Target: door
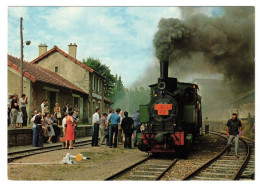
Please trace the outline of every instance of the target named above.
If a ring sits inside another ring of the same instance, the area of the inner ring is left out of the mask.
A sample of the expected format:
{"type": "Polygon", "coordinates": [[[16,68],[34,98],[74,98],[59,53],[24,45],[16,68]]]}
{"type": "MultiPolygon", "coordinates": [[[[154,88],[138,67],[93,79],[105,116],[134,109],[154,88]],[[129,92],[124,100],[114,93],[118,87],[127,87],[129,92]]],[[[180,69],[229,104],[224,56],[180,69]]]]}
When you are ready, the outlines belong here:
{"type": "Polygon", "coordinates": [[[54,109],[56,101],[57,92],[51,91],[47,91],[47,97],[49,104],[48,102],[49,110],[50,114],[54,114],[54,109]]]}

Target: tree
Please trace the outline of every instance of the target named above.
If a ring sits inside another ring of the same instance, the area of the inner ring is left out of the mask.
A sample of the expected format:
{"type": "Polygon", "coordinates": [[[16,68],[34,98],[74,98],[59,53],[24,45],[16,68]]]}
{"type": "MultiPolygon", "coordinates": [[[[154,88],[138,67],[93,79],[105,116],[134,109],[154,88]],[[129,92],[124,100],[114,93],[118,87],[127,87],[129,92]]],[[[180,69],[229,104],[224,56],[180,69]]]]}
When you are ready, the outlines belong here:
{"type": "Polygon", "coordinates": [[[104,94],[106,98],[112,99],[114,95],[114,90],[116,82],[116,80],[115,76],[111,74],[111,71],[107,65],[100,63],[102,62],[98,59],[96,59],[88,57],[87,59],[83,59],[82,63],[89,67],[93,69],[99,74],[103,76],[105,78],[104,83],[104,94]]]}

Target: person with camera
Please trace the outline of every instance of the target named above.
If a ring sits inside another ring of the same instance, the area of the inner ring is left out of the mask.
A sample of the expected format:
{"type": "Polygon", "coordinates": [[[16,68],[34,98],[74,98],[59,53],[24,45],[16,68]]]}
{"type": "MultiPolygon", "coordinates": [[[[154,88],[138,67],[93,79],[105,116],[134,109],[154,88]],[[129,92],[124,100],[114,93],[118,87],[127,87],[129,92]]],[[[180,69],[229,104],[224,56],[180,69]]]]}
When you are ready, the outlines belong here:
{"type": "Polygon", "coordinates": [[[21,110],[23,115],[22,119],[23,119],[22,127],[28,126],[27,125],[27,120],[28,118],[26,109],[26,105],[28,102],[27,96],[24,94],[23,93],[19,101],[21,110]]]}

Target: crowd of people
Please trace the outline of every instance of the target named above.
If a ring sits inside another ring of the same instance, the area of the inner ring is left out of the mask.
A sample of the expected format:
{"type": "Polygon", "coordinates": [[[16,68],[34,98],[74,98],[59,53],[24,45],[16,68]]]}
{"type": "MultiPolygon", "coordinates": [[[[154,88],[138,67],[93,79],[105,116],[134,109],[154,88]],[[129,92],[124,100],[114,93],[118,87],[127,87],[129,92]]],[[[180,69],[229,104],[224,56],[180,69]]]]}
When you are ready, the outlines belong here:
{"type": "Polygon", "coordinates": [[[33,116],[31,120],[31,125],[33,132],[33,139],[32,146],[41,147],[43,147],[43,143],[45,139],[47,143],[51,144],[54,142],[60,141],[64,142],[64,148],[68,148],[73,149],[73,141],[75,141],[75,131],[77,124],[79,120],[79,110],[77,106],[75,105],[73,109],[72,106],[67,103],[65,107],[63,108],[63,116],[62,114],[61,108],[57,102],[55,105],[54,110],[54,114],[50,115],[48,106],[48,102],[47,100],[43,100],[41,106],[41,111],[35,111],[33,116]],[[61,124],[63,128],[63,136],[64,137],[60,137],[60,128],[58,126],[61,124]],[[60,138],[58,141],[59,136],[60,138]]]}
{"type": "MultiPolygon", "coordinates": [[[[76,104],[73,108],[68,102],[65,107],[61,111],[61,108],[57,102],[51,115],[48,104],[48,100],[43,100],[39,111],[37,110],[34,111],[30,120],[30,126],[32,130],[32,146],[37,147],[43,147],[43,142],[50,144],[57,142],[60,135],[60,130],[59,125],[62,124],[63,128],[64,148],[68,148],[73,148],[71,141],[75,141],[75,129],[79,120],[79,109],[76,104]],[[68,147],[67,142],[71,145],[68,147]]],[[[22,94],[20,99],[18,99],[18,95],[8,95],[7,108],[7,122],[8,126],[12,129],[27,127],[27,123],[28,117],[27,118],[26,104],[29,102],[25,94],[22,94]]]]}
{"type": "Polygon", "coordinates": [[[97,108],[95,113],[93,114],[92,119],[93,131],[92,142],[92,146],[98,146],[105,145],[110,147],[111,149],[112,147],[116,148],[118,144],[123,144],[123,139],[124,141],[124,148],[132,148],[132,137],[134,134],[134,145],[136,148],[137,144],[137,133],[141,132],[140,129],[141,124],[140,121],[140,113],[138,109],[133,118],[128,116],[128,112],[127,111],[123,112],[120,108],[117,108],[115,112],[112,108],[109,112],[109,114],[105,113],[100,113],[100,108],[97,108]],[[101,139],[100,137],[100,142],[98,142],[99,133],[100,131],[101,139]]]}
{"type": "Polygon", "coordinates": [[[9,93],[7,103],[7,125],[14,129],[17,128],[27,127],[27,121],[28,117],[27,116],[26,105],[28,101],[28,100],[25,94],[22,94],[20,99],[19,100],[18,95],[10,95],[9,93]]]}
{"type": "MultiPolygon", "coordinates": [[[[73,143],[75,143],[75,131],[79,118],[79,109],[76,104],[73,108],[68,102],[65,107],[61,108],[58,103],[56,103],[51,115],[47,100],[43,100],[40,107],[40,110],[35,110],[30,120],[30,124],[32,131],[32,146],[39,147],[43,147],[43,142],[50,144],[54,143],[58,141],[64,142],[64,148],[73,149],[73,143]],[[63,129],[63,137],[59,136],[61,135],[59,125],[62,125],[63,129]]],[[[100,113],[100,108],[97,108],[92,117],[93,131],[92,142],[92,146],[97,146],[104,145],[116,148],[118,144],[124,144],[124,148],[132,148],[132,136],[134,136],[134,146],[137,146],[137,133],[141,132],[140,129],[140,114],[138,109],[133,118],[129,117],[127,111],[124,112],[118,107],[115,112],[112,108],[108,113],[100,113]],[[99,140],[99,135],[101,136],[99,140]]],[[[24,93],[19,100],[18,95],[8,95],[8,126],[13,129],[27,127],[27,116],[26,105],[29,101],[24,93]]]]}

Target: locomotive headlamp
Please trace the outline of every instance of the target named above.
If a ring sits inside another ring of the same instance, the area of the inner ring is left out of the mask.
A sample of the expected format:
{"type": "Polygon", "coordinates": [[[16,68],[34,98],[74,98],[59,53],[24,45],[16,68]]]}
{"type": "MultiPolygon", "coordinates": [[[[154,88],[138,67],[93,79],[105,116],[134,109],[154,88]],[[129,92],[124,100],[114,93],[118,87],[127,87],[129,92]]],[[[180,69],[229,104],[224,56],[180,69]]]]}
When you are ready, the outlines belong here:
{"type": "Polygon", "coordinates": [[[173,125],[175,128],[176,124],[176,123],[174,123],[173,125]]]}
{"type": "Polygon", "coordinates": [[[196,87],[196,85],[193,85],[194,90],[196,87]]]}
{"type": "Polygon", "coordinates": [[[159,82],[158,84],[158,88],[161,90],[165,89],[166,85],[166,83],[164,82],[159,82]]]}

